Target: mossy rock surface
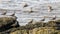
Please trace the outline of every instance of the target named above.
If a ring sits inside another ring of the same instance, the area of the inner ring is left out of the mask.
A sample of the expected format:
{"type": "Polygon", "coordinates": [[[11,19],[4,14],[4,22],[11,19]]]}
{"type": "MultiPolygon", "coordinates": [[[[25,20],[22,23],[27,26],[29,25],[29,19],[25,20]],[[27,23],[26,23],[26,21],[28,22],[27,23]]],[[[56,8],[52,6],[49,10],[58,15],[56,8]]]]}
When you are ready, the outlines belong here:
{"type": "Polygon", "coordinates": [[[12,17],[0,17],[0,27],[3,26],[4,26],[11,23],[15,23],[16,19],[12,17]]]}

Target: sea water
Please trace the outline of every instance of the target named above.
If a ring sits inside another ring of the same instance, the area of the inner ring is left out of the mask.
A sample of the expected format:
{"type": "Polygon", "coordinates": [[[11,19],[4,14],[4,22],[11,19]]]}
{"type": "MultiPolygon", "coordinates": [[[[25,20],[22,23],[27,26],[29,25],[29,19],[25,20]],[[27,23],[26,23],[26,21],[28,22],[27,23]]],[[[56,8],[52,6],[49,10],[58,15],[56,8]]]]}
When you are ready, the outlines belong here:
{"type": "MultiPolygon", "coordinates": [[[[58,20],[60,16],[60,3],[59,5],[60,1],[60,0],[1,0],[0,5],[0,9],[4,9],[8,12],[7,13],[6,15],[10,15],[14,13],[15,11],[15,15],[17,18],[17,20],[21,26],[24,25],[28,24],[28,22],[32,19],[35,21],[39,21],[45,17],[43,16],[49,16],[52,17],[50,16],[54,17],[54,15],[56,15],[58,20]],[[48,5],[51,5],[54,10],[50,12],[48,12],[48,5]],[[23,8],[23,7],[23,3],[26,3],[30,6],[23,8]],[[31,13],[29,13],[29,11],[32,6],[32,8],[33,12],[31,13]],[[27,9],[28,9],[28,10],[27,11],[27,9]]],[[[45,18],[45,21],[43,22],[46,22],[50,21],[51,18],[45,18]]],[[[3,12],[1,12],[5,10],[0,10],[0,14],[4,13],[3,12]]]]}

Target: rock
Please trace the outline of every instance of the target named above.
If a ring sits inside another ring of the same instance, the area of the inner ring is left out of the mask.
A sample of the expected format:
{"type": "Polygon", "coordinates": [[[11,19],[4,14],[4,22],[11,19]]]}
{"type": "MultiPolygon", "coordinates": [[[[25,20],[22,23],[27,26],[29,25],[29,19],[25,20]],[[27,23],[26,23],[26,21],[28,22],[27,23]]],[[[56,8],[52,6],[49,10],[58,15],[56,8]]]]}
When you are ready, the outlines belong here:
{"type": "Polygon", "coordinates": [[[1,17],[0,20],[0,27],[4,25],[10,24],[11,23],[15,23],[16,19],[15,19],[11,17],[1,17]]]}
{"type": "Polygon", "coordinates": [[[7,17],[9,16],[3,16],[5,17],[1,16],[0,19],[0,30],[1,28],[0,32],[3,31],[4,31],[16,26],[17,25],[16,22],[17,21],[15,17],[11,16],[7,17]],[[10,26],[14,24],[15,24],[14,26],[10,26]]]}

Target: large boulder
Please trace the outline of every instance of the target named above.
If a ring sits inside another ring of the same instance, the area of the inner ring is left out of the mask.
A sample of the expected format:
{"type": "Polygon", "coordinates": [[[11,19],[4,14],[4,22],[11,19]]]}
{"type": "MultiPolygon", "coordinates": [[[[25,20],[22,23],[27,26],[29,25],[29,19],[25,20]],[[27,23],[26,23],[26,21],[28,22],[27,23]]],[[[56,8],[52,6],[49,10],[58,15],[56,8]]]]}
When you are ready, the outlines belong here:
{"type": "Polygon", "coordinates": [[[3,31],[7,29],[12,28],[12,26],[10,25],[16,24],[16,20],[17,22],[16,17],[11,16],[7,16],[3,15],[5,16],[0,16],[0,28],[1,30],[0,31],[3,31]]]}
{"type": "Polygon", "coordinates": [[[13,23],[15,23],[16,19],[12,17],[0,17],[0,27],[13,23]]]}

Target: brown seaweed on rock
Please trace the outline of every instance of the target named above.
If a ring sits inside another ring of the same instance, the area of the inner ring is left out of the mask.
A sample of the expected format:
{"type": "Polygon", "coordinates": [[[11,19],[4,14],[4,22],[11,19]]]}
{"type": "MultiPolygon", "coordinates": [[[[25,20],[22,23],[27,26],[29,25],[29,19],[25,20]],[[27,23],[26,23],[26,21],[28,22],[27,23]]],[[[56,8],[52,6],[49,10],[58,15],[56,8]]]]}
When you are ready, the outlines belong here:
{"type": "Polygon", "coordinates": [[[14,27],[17,26],[16,21],[17,21],[16,18],[10,17],[1,17],[0,20],[0,32],[2,32],[9,29],[14,27]],[[14,24],[15,24],[14,26],[10,26],[14,24]]]}

